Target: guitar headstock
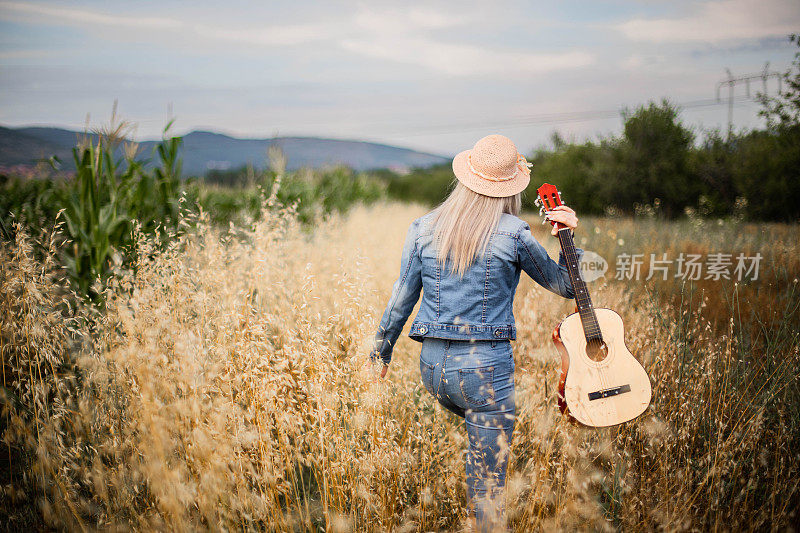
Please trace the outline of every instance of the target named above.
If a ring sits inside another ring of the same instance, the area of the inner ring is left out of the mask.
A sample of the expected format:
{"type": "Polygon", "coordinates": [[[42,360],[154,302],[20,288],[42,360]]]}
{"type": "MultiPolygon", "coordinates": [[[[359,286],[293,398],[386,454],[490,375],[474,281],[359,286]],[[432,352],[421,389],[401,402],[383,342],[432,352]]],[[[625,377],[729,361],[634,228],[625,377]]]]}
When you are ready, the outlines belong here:
{"type": "Polygon", "coordinates": [[[542,223],[548,222],[560,229],[567,226],[551,221],[546,216],[549,211],[560,205],[563,205],[560,195],[560,193],[555,186],[547,183],[545,183],[537,189],[537,198],[533,203],[539,207],[539,215],[545,215],[542,223]]]}

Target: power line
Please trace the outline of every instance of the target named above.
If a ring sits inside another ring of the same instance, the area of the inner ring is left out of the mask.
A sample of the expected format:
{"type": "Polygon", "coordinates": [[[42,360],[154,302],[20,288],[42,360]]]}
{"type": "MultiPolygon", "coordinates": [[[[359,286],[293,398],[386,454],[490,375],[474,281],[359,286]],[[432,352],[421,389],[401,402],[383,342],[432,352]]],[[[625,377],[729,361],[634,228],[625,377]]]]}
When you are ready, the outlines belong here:
{"type": "MultiPolygon", "coordinates": [[[[413,133],[403,134],[401,129],[384,133],[384,135],[394,135],[402,137],[442,134],[482,129],[494,129],[519,127],[535,125],[593,121],[619,117],[626,107],[619,107],[614,109],[594,110],[589,110],[570,112],[539,114],[505,120],[501,122],[476,122],[456,124],[440,125],[429,127],[416,128],[413,133]]],[[[718,99],[702,99],[677,103],[673,104],[680,109],[686,109],[715,106],[723,104],[718,99]]],[[[753,100],[748,97],[737,97],[731,100],[740,103],[753,100]]]]}
{"type": "MultiPolygon", "coordinates": [[[[537,125],[571,123],[610,119],[619,117],[628,106],[619,106],[615,108],[535,114],[494,121],[475,121],[459,123],[444,123],[425,126],[415,126],[410,124],[402,129],[391,130],[382,132],[381,136],[392,136],[402,138],[428,135],[447,134],[478,130],[516,128],[537,125]],[[407,128],[414,128],[411,133],[407,128]]],[[[727,102],[731,106],[754,101],[749,96],[749,85],[747,96],[731,97],[722,102],[719,98],[695,100],[673,103],[678,109],[688,109],[717,106],[727,102]]],[[[383,124],[396,127],[397,123],[373,123],[360,125],[380,129],[383,124]]],[[[154,122],[158,119],[144,119],[136,122],[154,122]]],[[[720,84],[728,84],[727,80],[720,84]]],[[[762,75],[754,76],[760,79],[762,75]]],[[[738,78],[733,82],[739,82],[738,78]]]]}

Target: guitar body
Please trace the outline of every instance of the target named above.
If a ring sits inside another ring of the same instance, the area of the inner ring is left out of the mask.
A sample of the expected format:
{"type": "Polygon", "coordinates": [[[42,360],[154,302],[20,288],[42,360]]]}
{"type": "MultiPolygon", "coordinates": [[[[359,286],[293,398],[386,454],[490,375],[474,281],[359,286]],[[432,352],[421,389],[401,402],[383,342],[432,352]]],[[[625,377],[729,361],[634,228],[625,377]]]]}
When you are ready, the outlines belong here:
{"type": "Polygon", "coordinates": [[[649,378],[644,369],[624,344],[624,325],[621,317],[613,310],[597,307],[594,311],[602,336],[602,347],[588,345],[579,313],[570,314],[553,331],[553,339],[562,357],[562,369],[559,387],[559,404],[561,411],[587,426],[603,427],[619,424],[636,418],[646,410],[651,399],[651,386],[649,378]]]}

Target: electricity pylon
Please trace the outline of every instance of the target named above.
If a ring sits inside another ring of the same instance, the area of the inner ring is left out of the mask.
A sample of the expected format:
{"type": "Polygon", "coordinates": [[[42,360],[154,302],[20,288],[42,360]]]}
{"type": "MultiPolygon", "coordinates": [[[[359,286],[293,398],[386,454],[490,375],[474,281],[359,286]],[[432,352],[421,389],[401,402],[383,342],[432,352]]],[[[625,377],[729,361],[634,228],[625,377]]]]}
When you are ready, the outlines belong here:
{"type": "Polygon", "coordinates": [[[721,102],[720,91],[723,86],[727,85],[729,90],[728,101],[728,140],[732,133],[734,92],[735,85],[744,83],[746,86],[746,94],[749,99],[751,97],[750,88],[750,82],[761,79],[763,83],[763,94],[767,96],[767,80],[775,77],[778,81],[778,94],[781,94],[781,82],[782,76],[779,72],[769,71],[769,62],[766,62],[761,73],[742,76],[740,77],[734,77],[730,70],[726,68],[728,79],[722,81],[717,84],[716,93],[716,101],[721,102]]]}

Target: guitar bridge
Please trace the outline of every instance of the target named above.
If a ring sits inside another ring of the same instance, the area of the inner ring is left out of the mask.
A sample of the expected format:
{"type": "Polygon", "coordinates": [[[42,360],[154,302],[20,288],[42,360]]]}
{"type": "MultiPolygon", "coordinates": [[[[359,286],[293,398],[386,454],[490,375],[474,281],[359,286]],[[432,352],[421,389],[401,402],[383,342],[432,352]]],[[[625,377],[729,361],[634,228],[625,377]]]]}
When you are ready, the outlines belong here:
{"type": "Polygon", "coordinates": [[[591,392],[588,395],[590,401],[614,396],[632,391],[629,383],[621,386],[612,388],[604,389],[599,391],[591,392]]]}

